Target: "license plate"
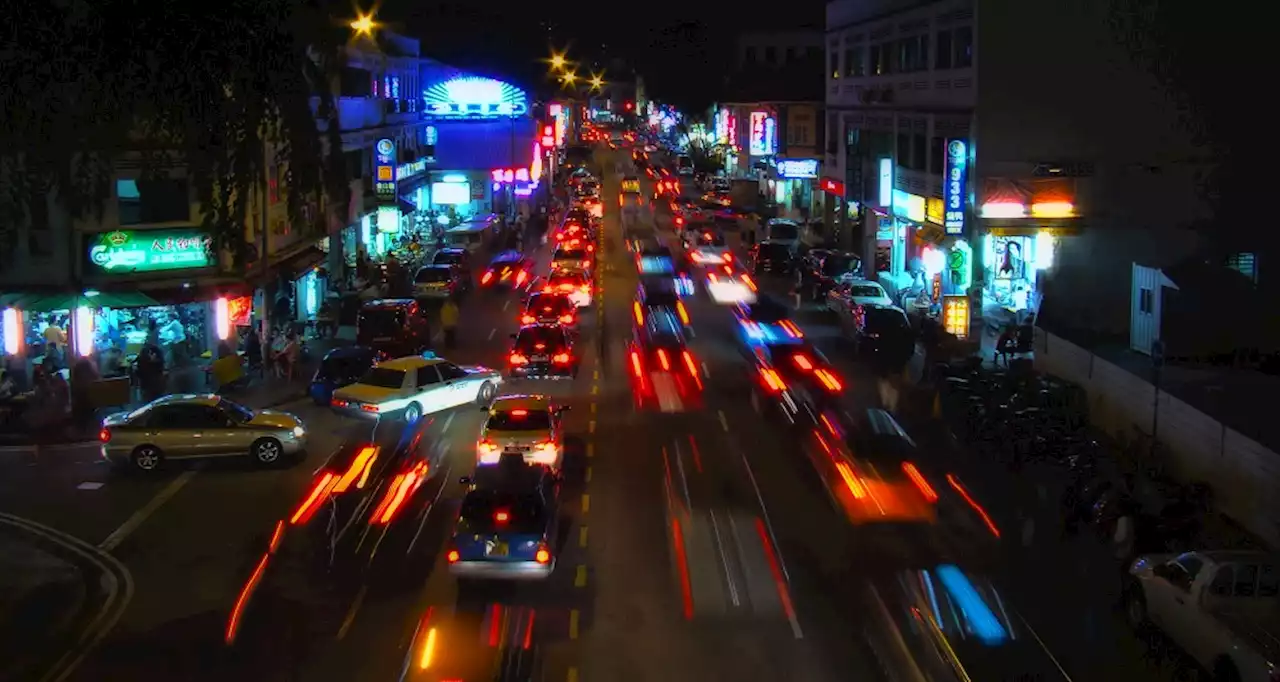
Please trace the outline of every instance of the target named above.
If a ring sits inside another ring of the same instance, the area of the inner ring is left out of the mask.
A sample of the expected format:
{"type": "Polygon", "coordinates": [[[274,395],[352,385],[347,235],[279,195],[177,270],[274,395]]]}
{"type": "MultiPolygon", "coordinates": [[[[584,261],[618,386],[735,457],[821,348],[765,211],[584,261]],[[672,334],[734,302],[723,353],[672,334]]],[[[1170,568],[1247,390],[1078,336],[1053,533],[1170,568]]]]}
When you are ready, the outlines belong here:
{"type": "Polygon", "coordinates": [[[504,542],[495,542],[487,546],[487,555],[491,557],[506,557],[509,553],[509,545],[504,542]]]}
{"type": "Polygon", "coordinates": [[[534,355],[536,356],[531,356],[530,361],[533,362],[545,362],[549,360],[548,356],[544,355],[534,355]]]}

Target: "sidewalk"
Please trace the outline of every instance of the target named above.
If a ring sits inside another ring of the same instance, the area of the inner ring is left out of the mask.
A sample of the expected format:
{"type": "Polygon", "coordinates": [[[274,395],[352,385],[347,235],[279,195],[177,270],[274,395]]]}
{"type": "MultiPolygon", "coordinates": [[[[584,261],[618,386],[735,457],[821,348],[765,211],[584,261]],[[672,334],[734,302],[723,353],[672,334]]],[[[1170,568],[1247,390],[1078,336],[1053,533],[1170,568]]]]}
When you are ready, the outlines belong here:
{"type": "Polygon", "coordinates": [[[70,634],[82,616],[88,600],[86,578],[76,566],[32,544],[4,525],[0,525],[0,679],[25,679],[39,671],[32,669],[38,663],[40,656],[70,634]]]}

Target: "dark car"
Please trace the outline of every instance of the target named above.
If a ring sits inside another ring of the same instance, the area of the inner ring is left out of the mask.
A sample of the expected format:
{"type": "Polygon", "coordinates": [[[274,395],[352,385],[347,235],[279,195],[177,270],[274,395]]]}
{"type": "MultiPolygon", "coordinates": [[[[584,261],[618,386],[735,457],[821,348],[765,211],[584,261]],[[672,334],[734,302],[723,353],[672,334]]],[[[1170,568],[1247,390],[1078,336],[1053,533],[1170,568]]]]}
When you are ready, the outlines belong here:
{"type": "Polygon", "coordinates": [[[568,294],[557,292],[538,292],[529,296],[521,313],[519,321],[521,325],[539,324],[558,325],[570,328],[576,327],[578,321],[577,316],[578,307],[568,294]]]}
{"type": "Polygon", "coordinates": [[[748,359],[753,381],[752,402],[758,412],[766,414],[781,414],[787,423],[809,426],[817,422],[821,414],[836,404],[844,389],[844,383],[825,356],[808,341],[798,340],[791,343],[765,343],[748,347],[744,354],[748,359]]]}
{"type": "Polygon", "coordinates": [[[674,314],[681,324],[683,333],[692,337],[691,319],[681,297],[677,282],[669,277],[645,276],[641,277],[633,307],[633,314],[636,329],[644,326],[649,315],[664,312],[674,314]]]}
{"type": "Polygon", "coordinates": [[[812,300],[820,300],[840,283],[860,277],[862,262],[861,257],[853,252],[822,249],[813,249],[806,254],[801,261],[800,267],[802,291],[808,293],[812,300]]]}
{"type": "Polygon", "coordinates": [[[432,265],[447,265],[452,266],[462,273],[467,288],[470,289],[472,278],[472,255],[467,249],[459,247],[447,247],[436,252],[432,260],[432,265]]]}
{"type": "Polygon", "coordinates": [[[795,267],[795,256],[793,248],[789,243],[770,241],[766,240],[752,247],[749,254],[752,274],[766,273],[771,274],[789,274],[793,272],[795,267]]]}
{"type": "Polygon", "coordinates": [[[428,265],[418,269],[414,276],[414,298],[420,300],[441,300],[447,298],[455,298],[467,290],[469,281],[459,268],[452,265],[428,265]]]}
{"type": "Polygon", "coordinates": [[[553,324],[533,324],[523,326],[518,332],[512,335],[513,341],[508,357],[508,374],[513,378],[574,378],[577,374],[580,361],[575,351],[573,337],[562,326],[553,324]]]}
{"type": "Polygon", "coordinates": [[[481,277],[479,285],[483,288],[494,288],[507,287],[515,289],[520,289],[526,286],[532,278],[533,264],[531,260],[519,251],[509,250],[500,253],[492,259],[488,268],[481,277]]]}
{"type": "Polygon", "coordinates": [[[460,506],[459,514],[446,555],[450,573],[461,580],[540,580],[548,578],[555,569],[559,522],[559,480],[545,466],[525,464],[522,456],[503,458],[497,466],[478,468],[475,476],[460,479],[468,489],[460,506]]]}
{"type": "Polygon", "coordinates": [[[651,309],[643,324],[636,327],[633,340],[628,349],[629,373],[637,406],[643,408],[650,406],[664,412],[682,411],[700,404],[703,385],[701,365],[688,348],[683,326],[675,313],[669,310],[651,309]]]}
{"type": "Polygon", "coordinates": [[[744,347],[749,348],[765,344],[800,343],[804,341],[804,334],[790,318],[790,307],[769,295],[761,295],[754,303],[737,305],[733,310],[737,323],[737,334],[744,347]]]}
{"type": "Polygon", "coordinates": [[[349,346],[331,350],[322,360],[310,383],[309,395],[317,405],[328,406],[334,390],[353,383],[366,373],[375,360],[376,355],[372,348],[361,346],[349,346]]]}
{"type": "Polygon", "coordinates": [[[380,360],[419,354],[431,346],[431,331],[425,308],[412,299],[380,299],[363,303],[357,318],[357,344],[371,348],[380,360]]]}
{"type": "Polygon", "coordinates": [[[894,306],[862,305],[855,312],[853,322],[854,343],[859,352],[874,357],[888,367],[897,367],[907,362],[915,352],[915,335],[908,318],[903,310],[894,306]]]}

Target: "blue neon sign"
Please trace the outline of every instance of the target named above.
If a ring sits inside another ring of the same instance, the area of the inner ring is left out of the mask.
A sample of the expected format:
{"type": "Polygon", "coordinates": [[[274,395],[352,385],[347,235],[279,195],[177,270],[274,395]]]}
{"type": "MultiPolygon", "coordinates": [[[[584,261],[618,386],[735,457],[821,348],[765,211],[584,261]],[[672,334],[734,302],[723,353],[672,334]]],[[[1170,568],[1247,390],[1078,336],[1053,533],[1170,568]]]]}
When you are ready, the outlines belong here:
{"type": "Polygon", "coordinates": [[[777,169],[779,177],[791,179],[818,178],[819,161],[816,159],[783,159],[777,161],[777,169]]]}
{"type": "Polygon", "coordinates": [[[947,141],[944,174],[944,232],[949,235],[963,235],[965,222],[964,210],[967,193],[967,171],[968,149],[965,140],[954,139],[947,141]]]}
{"type": "Polygon", "coordinates": [[[512,85],[490,78],[465,76],[450,79],[430,86],[424,92],[427,116],[436,118],[472,119],[514,118],[528,113],[528,98],[524,91],[512,85]]]}

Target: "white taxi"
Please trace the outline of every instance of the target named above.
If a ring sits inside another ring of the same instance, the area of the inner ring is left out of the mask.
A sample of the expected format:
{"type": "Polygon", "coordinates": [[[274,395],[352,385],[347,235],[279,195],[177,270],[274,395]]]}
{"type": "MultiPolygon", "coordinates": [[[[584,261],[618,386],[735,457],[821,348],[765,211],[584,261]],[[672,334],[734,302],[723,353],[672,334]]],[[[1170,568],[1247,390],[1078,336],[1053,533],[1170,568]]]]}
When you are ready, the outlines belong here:
{"type": "Polygon", "coordinates": [[[407,356],[375,364],[356,383],[337,389],[331,400],[331,407],[342,413],[354,416],[375,418],[398,412],[411,422],[422,416],[469,403],[488,407],[503,380],[498,371],[481,366],[465,366],[457,365],[428,352],[418,356],[407,356]]]}
{"type": "Polygon", "coordinates": [[[559,472],[563,463],[564,441],[563,413],[569,410],[568,406],[555,403],[550,397],[543,395],[508,395],[497,398],[487,410],[488,415],[477,443],[476,465],[481,466],[497,465],[506,456],[521,456],[526,463],[542,465],[559,472]]]}

